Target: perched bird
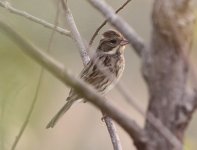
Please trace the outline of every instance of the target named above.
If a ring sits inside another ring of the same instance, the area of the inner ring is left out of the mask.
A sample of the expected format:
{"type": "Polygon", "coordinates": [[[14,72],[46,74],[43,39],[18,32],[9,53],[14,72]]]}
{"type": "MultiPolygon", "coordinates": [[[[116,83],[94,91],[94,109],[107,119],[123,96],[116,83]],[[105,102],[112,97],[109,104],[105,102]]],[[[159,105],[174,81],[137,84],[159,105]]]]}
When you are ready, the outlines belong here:
{"type": "MultiPolygon", "coordinates": [[[[81,72],[80,74],[80,78],[89,84],[93,86],[96,90],[102,94],[104,94],[110,90],[117,82],[121,76],[123,72],[125,66],[124,51],[125,47],[128,43],[128,42],[121,34],[114,30],[109,30],[105,32],[104,32],[97,49],[96,50],[90,61],[84,68],[81,72]]],[[[71,107],[73,103],[82,98],[72,89],[71,88],[69,95],[66,100],[67,102],[58,112],[47,125],[46,128],[53,128],[57,122],[63,115],[71,107]]]]}

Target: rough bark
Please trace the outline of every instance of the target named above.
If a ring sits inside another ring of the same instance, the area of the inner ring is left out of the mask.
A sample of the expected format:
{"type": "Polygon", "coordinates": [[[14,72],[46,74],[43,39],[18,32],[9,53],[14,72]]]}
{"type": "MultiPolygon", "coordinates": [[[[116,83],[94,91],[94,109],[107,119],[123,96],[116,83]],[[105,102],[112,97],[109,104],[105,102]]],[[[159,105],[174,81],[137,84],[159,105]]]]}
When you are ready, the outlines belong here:
{"type": "MultiPolygon", "coordinates": [[[[188,84],[187,80],[188,78],[189,64],[188,60],[187,55],[191,47],[194,18],[190,7],[189,0],[155,0],[153,10],[152,17],[153,25],[151,41],[150,46],[148,52],[144,55],[142,71],[147,84],[150,96],[148,108],[147,113],[151,113],[155,115],[181,142],[183,142],[184,136],[185,128],[189,121],[191,117],[187,112],[190,112],[185,105],[185,101],[189,100],[187,94],[188,84]]],[[[175,149],[165,138],[161,136],[157,130],[146,120],[145,129],[148,135],[153,142],[153,146],[155,150],[170,150],[175,149]]]]}

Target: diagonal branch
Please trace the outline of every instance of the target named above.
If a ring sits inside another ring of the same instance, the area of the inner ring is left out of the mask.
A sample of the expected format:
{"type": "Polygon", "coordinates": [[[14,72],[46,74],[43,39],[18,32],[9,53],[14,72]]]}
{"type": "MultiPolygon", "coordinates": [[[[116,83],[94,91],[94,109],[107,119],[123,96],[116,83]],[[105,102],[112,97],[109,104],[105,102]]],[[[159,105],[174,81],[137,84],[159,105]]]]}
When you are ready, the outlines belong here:
{"type": "MultiPolygon", "coordinates": [[[[107,23],[107,18],[97,29],[93,35],[89,43],[89,47],[90,46],[92,45],[94,40],[98,34],[98,33],[107,23]]],[[[124,4],[115,11],[116,14],[122,10],[131,0],[127,0],[124,4]]]]}
{"type": "Polygon", "coordinates": [[[5,34],[19,46],[24,53],[25,53],[45,68],[49,71],[61,81],[65,84],[74,88],[76,92],[77,92],[83,97],[100,109],[105,112],[121,126],[134,140],[135,143],[140,143],[145,146],[147,143],[148,139],[143,129],[142,129],[127,115],[121,110],[108,101],[102,96],[101,96],[89,85],[83,81],[75,77],[69,72],[64,68],[64,66],[42,51],[26,40],[16,32],[10,27],[1,21],[0,22],[0,27],[5,34]]]}
{"type": "Polygon", "coordinates": [[[4,8],[10,12],[16,15],[22,16],[23,17],[34,22],[44,26],[45,27],[51,29],[55,29],[56,32],[60,32],[59,33],[69,37],[71,36],[70,33],[71,32],[67,30],[60,27],[59,27],[47,22],[47,21],[44,20],[36,17],[24,11],[19,10],[15,8],[7,1],[4,2],[0,1],[0,6],[4,8]]]}
{"type": "Polygon", "coordinates": [[[115,11],[103,1],[101,0],[88,0],[88,2],[100,11],[107,19],[116,29],[122,33],[122,34],[129,42],[134,49],[136,53],[140,56],[142,56],[145,52],[146,50],[145,45],[143,40],[129,25],[129,24],[116,14],[115,15],[115,11]]]}

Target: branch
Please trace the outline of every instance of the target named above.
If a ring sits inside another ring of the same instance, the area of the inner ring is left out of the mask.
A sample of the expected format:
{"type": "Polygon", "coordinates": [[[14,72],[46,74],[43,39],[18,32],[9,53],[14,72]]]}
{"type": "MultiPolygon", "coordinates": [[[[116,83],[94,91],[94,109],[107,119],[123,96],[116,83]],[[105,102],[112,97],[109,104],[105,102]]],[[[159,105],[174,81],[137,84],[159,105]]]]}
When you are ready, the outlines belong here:
{"type": "Polygon", "coordinates": [[[106,125],[111,138],[112,143],[113,147],[114,150],[122,150],[122,148],[121,144],[120,139],[116,130],[116,128],[115,124],[114,124],[112,119],[105,114],[105,112],[103,112],[103,118],[102,118],[105,122],[106,125]]]}
{"type": "MultiPolygon", "coordinates": [[[[104,26],[105,26],[107,22],[107,18],[97,29],[93,35],[89,43],[89,46],[91,46],[95,38],[98,34],[99,32],[103,27],[104,26]]],[[[127,0],[123,5],[120,5],[122,6],[118,8],[115,12],[116,14],[124,8],[131,0],[127,0]]]]}
{"type": "Polygon", "coordinates": [[[83,97],[94,105],[99,108],[107,114],[119,124],[133,139],[135,143],[141,143],[141,145],[146,145],[146,144],[148,140],[145,133],[144,134],[144,130],[139,127],[132,119],[121,110],[108,101],[104,97],[99,95],[96,90],[86,83],[78,78],[74,77],[74,75],[67,71],[64,67],[64,66],[42,51],[26,40],[16,32],[10,27],[1,21],[0,22],[0,27],[5,34],[19,46],[24,53],[25,53],[45,68],[61,81],[66,85],[67,85],[73,88],[79,95],[83,97]]]}
{"type": "MultiPolygon", "coordinates": [[[[78,30],[73,17],[71,12],[68,7],[67,3],[64,2],[64,0],[61,0],[63,8],[64,8],[66,18],[71,30],[71,34],[74,40],[78,46],[81,56],[84,66],[90,61],[90,59],[87,52],[85,45],[78,30]]],[[[111,118],[107,117],[104,116],[103,118],[105,122],[109,133],[111,138],[112,143],[114,150],[122,150],[122,149],[118,134],[117,134],[115,126],[111,118]]]]}
{"type": "Polygon", "coordinates": [[[1,0],[0,2],[0,6],[4,8],[10,12],[16,15],[18,15],[23,17],[34,22],[44,26],[45,27],[51,29],[55,29],[56,32],[60,32],[59,33],[69,37],[71,36],[70,33],[71,32],[67,30],[60,27],[56,27],[56,26],[42,19],[36,17],[24,11],[19,10],[13,7],[12,6],[8,1],[2,2],[1,0]]]}
{"type": "Polygon", "coordinates": [[[67,4],[63,1],[65,0],[61,0],[62,5],[65,13],[66,18],[70,28],[72,37],[74,40],[79,49],[80,54],[83,61],[83,64],[86,65],[90,60],[90,59],[86,50],[87,48],[86,49],[84,42],[83,44],[83,40],[78,30],[73,17],[68,7],[67,8],[67,4]]]}
{"type": "Polygon", "coordinates": [[[116,14],[114,10],[102,0],[88,0],[91,5],[92,5],[100,11],[107,19],[116,29],[122,33],[122,34],[129,42],[134,49],[136,53],[140,56],[142,56],[145,52],[146,50],[145,45],[143,40],[129,25],[129,24],[116,14]]]}

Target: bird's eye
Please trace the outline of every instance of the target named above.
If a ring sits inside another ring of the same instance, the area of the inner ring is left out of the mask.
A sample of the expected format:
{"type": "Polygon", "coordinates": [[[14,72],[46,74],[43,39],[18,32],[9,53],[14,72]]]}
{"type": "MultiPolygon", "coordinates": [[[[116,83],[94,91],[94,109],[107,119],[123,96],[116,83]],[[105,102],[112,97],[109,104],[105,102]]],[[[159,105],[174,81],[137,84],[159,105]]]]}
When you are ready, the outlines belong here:
{"type": "Polygon", "coordinates": [[[117,41],[115,40],[110,40],[110,43],[115,44],[116,44],[117,41]]]}

